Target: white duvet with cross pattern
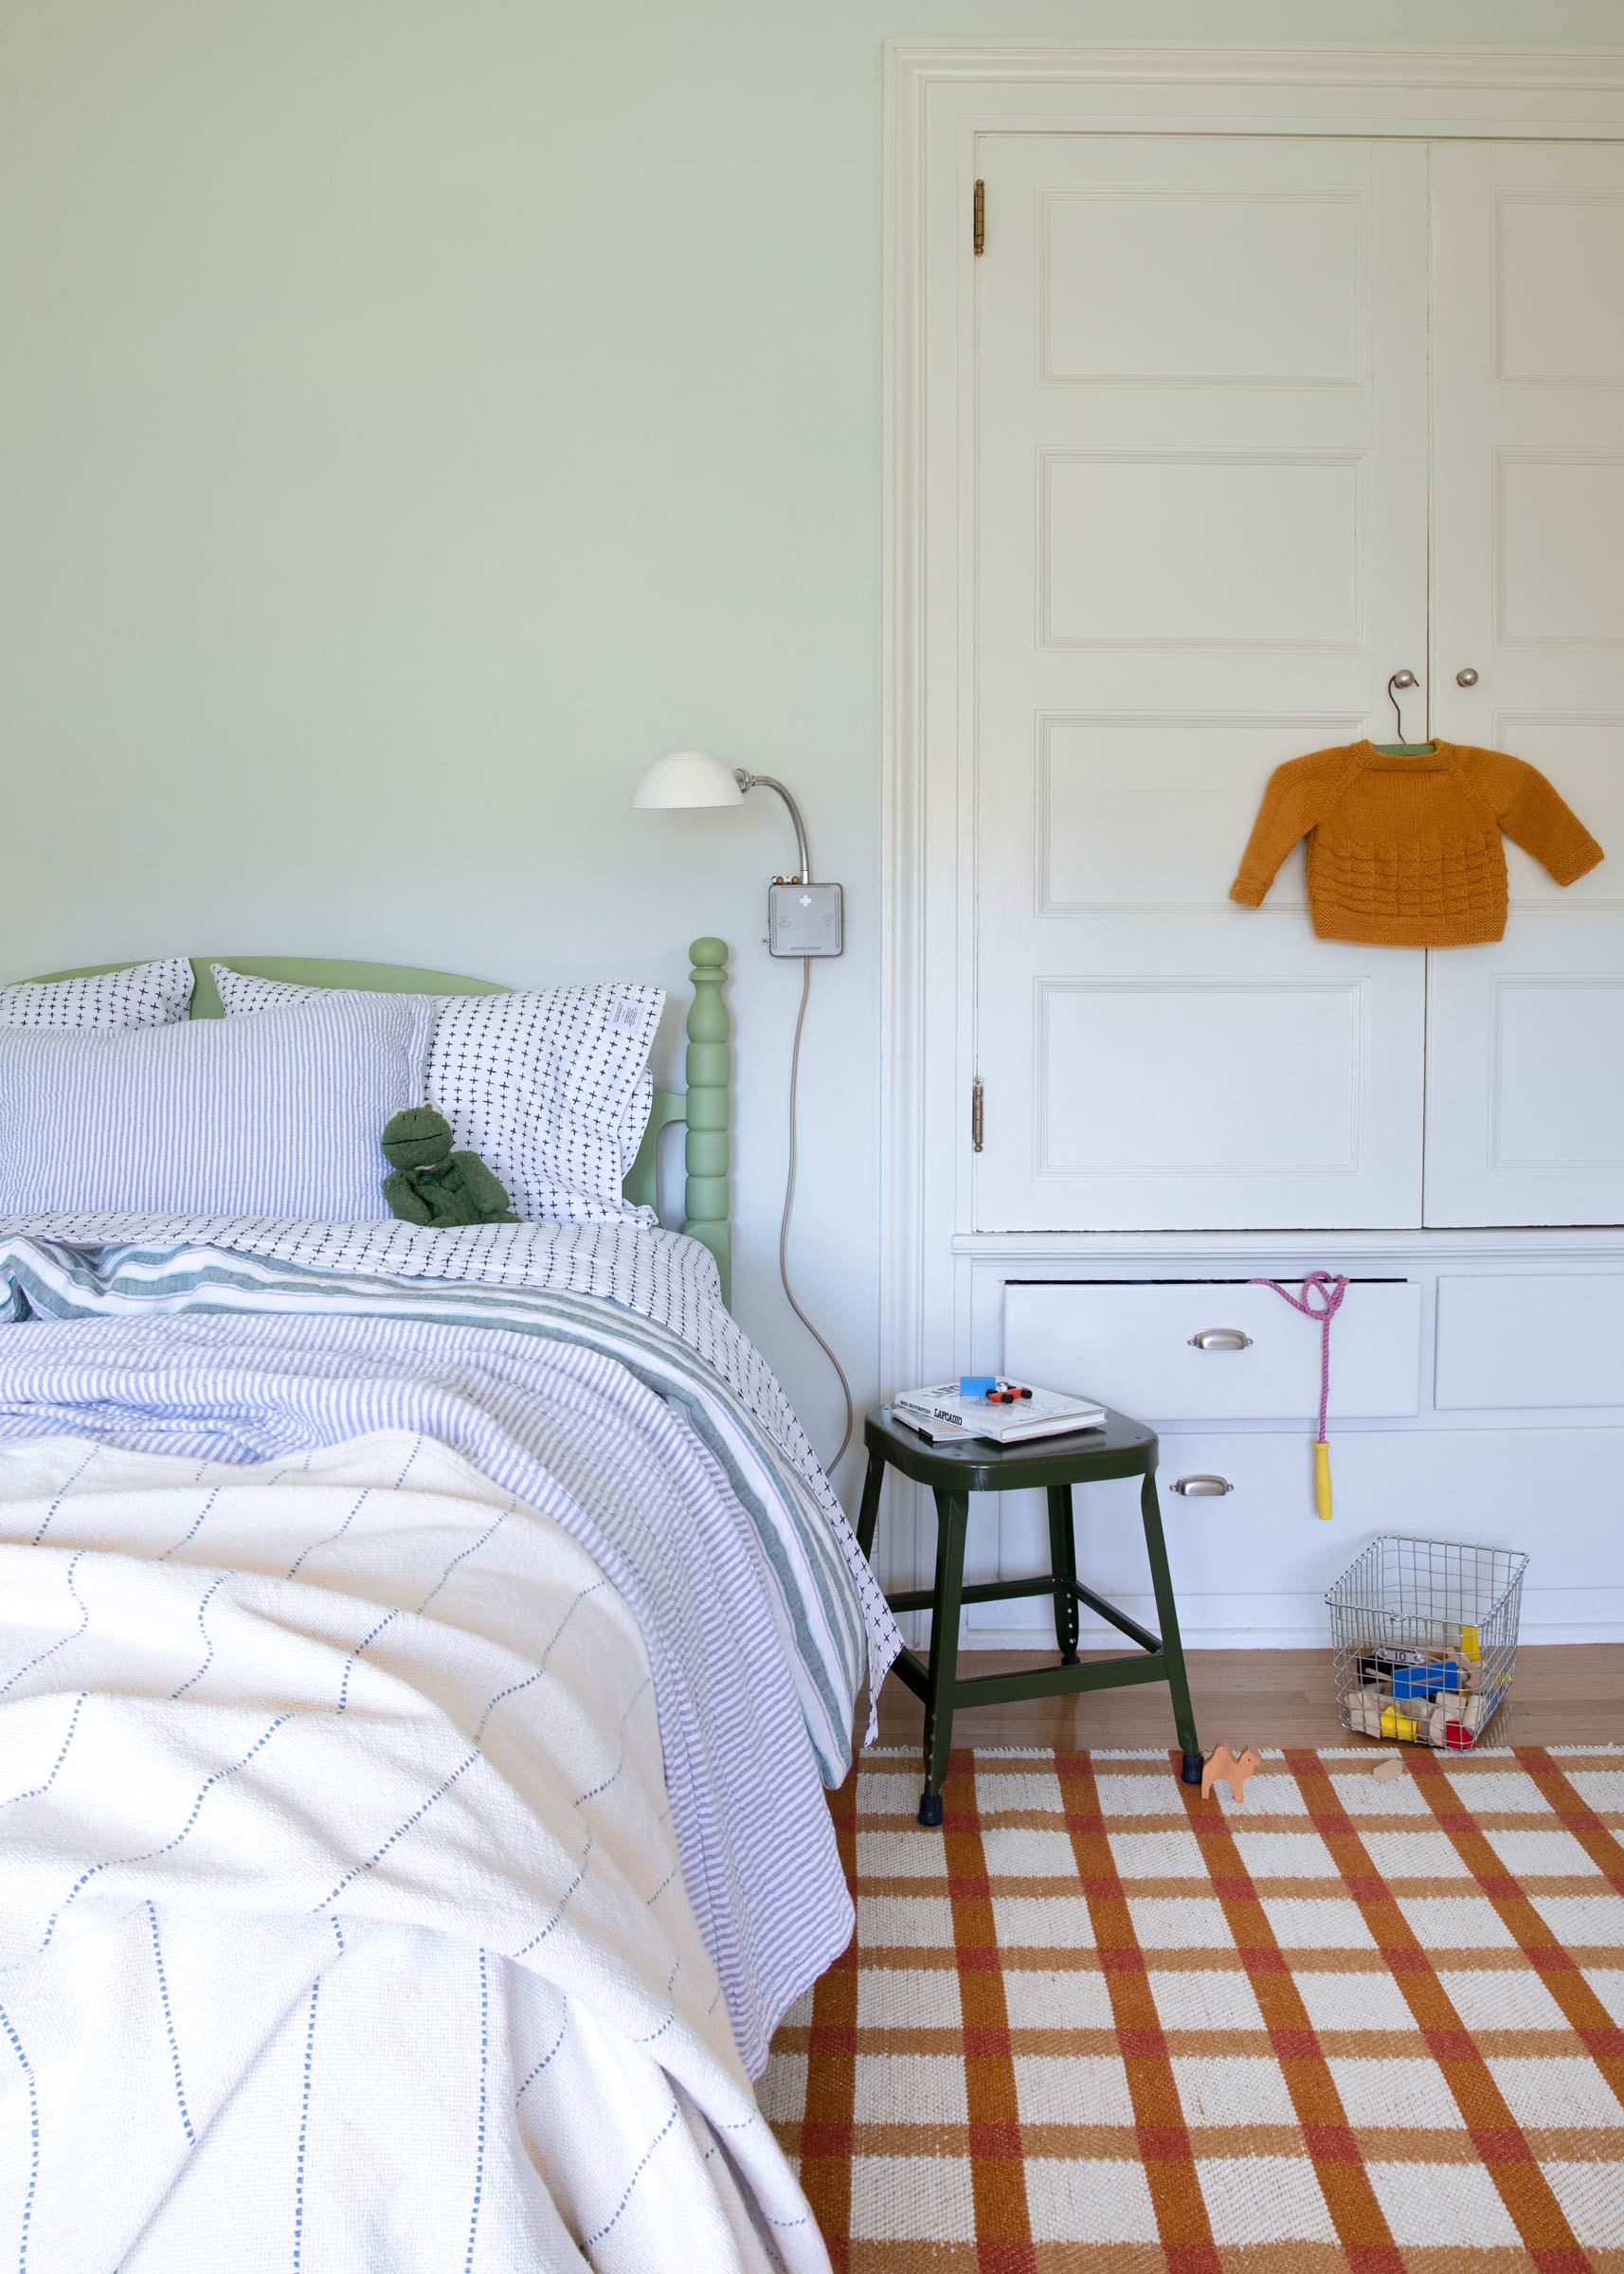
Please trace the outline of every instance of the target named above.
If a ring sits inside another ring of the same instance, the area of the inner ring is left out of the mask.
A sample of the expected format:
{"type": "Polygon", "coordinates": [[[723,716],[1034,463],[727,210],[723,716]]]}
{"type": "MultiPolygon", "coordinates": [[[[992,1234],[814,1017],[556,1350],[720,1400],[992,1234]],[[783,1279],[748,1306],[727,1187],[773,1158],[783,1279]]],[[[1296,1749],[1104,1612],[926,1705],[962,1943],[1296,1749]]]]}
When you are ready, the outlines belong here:
{"type": "Polygon", "coordinates": [[[430,1435],[383,1431],[279,1463],[201,1462],[50,1436],[0,1447],[0,2234],[23,2274],[283,2268],[529,2274],[558,2268],[825,2268],[807,2206],[756,2106],[677,1865],[646,1650],[626,1603],[579,1543],[430,1435]]]}

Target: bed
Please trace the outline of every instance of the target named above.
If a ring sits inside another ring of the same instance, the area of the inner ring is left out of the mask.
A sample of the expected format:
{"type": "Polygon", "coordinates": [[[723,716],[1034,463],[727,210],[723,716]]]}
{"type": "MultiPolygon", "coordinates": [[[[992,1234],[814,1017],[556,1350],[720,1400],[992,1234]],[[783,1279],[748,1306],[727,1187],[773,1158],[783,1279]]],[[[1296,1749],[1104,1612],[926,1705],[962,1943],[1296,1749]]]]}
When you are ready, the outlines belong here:
{"type": "MultiPolygon", "coordinates": [[[[695,942],[685,1094],[656,1090],[624,1189],[633,1216],[432,1229],[397,1221],[50,1208],[0,1216],[0,2244],[26,2269],[346,2268],[823,2268],[823,2244],[750,2090],[777,2019],[849,1940],[852,1911],[821,1795],[846,1773],[857,1693],[875,1691],[898,1642],[883,1600],[783,1391],[726,1309],[729,1054],[722,942],[695,942]],[[660,1132],[686,1122],[684,1230],[652,1222],[660,1132]]],[[[225,958],[268,988],[445,1001],[500,992],[484,982],[399,967],[225,958]]],[[[197,960],[190,1018],[222,1016],[209,961],[197,960]]]]}

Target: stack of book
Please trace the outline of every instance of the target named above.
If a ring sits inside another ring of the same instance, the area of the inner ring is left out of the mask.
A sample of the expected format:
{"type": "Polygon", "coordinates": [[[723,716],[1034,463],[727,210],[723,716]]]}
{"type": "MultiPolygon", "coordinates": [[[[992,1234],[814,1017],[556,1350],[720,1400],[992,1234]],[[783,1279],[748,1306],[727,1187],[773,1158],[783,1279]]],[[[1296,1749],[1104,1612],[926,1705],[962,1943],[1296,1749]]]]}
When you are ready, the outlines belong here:
{"type": "Polygon", "coordinates": [[[1075,1395],[1010,1384],[999,1380],[995,1386],[996,1402],[983,1391],[963,1391],[959,1382],[941,1383],[894,1395],[892,1406],[893,1417],[934,1444],[982,1438],[1003,1446],[1105,1426],[1106,1409],[1075,1395]]]}

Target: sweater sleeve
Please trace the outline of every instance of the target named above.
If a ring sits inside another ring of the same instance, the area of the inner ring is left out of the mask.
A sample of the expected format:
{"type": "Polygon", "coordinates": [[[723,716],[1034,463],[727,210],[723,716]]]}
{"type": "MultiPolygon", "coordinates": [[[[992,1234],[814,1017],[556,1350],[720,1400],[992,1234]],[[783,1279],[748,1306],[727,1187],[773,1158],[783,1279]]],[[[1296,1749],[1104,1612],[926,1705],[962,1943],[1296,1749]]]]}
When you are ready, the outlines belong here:
{"type": "Polygon", "coordinates": [[[1567,887],[1603,859],[1603,850],[1543,774],[1527,763],[1498,751],[1473,751],[1475,785],[1507,835],[1525,851],[1542,862],[1558,884],[1567,887]]]}
{"type": "Polygon", "coordinates": [[[1260,905],[1288,855],[1321,817],[1326,803],[1329,782],[1327,761],[1342,756],[1337,752],[1318,752],[1279,765],[1271,776],[1230,893],[1231,899],[1253,908],[1260,905]]]}

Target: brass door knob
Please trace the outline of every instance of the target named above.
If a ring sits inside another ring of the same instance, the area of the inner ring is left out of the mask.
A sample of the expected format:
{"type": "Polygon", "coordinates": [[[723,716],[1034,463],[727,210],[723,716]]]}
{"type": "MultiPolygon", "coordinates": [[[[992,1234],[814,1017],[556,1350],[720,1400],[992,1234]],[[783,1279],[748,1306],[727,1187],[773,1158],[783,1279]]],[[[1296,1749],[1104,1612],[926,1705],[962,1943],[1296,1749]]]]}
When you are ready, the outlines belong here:
{"type": "Polygon", "coordinates": [[[1475,668],[1468,666],[1459,670],[1456,675],[1456,684],[1465,690],[1478,684],[1479,675],[1475,668]]]}

